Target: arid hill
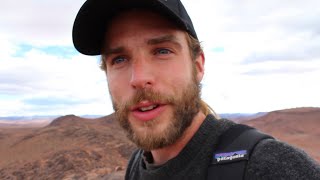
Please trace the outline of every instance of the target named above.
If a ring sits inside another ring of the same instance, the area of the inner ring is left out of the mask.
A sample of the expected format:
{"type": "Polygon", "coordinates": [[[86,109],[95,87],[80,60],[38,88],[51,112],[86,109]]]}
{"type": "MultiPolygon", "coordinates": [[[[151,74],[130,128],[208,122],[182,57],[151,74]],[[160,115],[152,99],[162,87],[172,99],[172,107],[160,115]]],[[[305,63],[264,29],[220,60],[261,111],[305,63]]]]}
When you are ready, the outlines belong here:
{"type": "Polygon", "coordinates": [[[114,120],[113,115],[97,119],[86,119],[71,115],[58,118],[53,121],[46,127],[34,129],[26,128],[13,128],[0,130],[0,179],[121,179],[123,172],[117,172],[124,170],[128,159],[135,146],[128,141],[122,130],[114,120]],[[119,173],[122,175],[116,178],[119,173]]]}
{"type": "MultiPolygon", "coordinates": [[[[135,147],[126,137],[123,131],[119,126],[112,115],[96,119],[86,119],[71,115],[56,118],[48,125],[44,127],[18,126],[10,126],[0,127],[0,179],[89,179],[123,179],[125,167],[128,159],[135,147]]],[[[241,122],[255,127],[283,141],[287,142],[303,149],[320,162],[320,127],[320,108],[298,108],[271,112],[259,117],[241,122]]]]}
{"type": "Polygon", "coordinates": [[[243,123],[257,128],[262,131],[272,135],[276,138],[282,141],[287,142],[306,151],[306,152],[320,163],[320,108],[295,108],[293,109],[289,109],[270,112],[265,115],[248,121],[244,121],[243,123]]]}

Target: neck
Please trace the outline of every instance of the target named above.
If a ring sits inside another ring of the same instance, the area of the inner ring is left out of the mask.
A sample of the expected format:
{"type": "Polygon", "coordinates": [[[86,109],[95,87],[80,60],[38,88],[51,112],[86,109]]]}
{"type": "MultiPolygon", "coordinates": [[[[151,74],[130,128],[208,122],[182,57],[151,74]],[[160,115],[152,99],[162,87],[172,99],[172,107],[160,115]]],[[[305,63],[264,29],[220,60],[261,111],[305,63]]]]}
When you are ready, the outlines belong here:
{"type": "Polygon", "coordinates": [[[205,116],[203,112],[199,111],[193,119],[191,124],[185,131],[181,137],[173,144],[160,149],[151,150],[155,166],[156,165],[160,165],[177,156],[191,139],[193,136],[197,131],[201,125],[205,118],[205,116]]]}

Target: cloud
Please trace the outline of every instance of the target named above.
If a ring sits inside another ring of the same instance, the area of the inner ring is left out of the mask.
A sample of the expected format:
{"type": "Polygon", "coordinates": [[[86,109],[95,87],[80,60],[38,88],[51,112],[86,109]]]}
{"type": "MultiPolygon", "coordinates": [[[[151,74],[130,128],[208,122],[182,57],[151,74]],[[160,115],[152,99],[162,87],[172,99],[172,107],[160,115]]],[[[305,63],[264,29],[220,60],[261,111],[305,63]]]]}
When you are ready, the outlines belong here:
{"type": "Polygon", "coordinates": [[[71,37],[72,23],[79,9],[85,0],[72,1],[70,0],[64,1],[49,0],[43,1],[32,0],[26,1],[8,0],[4,0],[1,2],[0,13],[0,34],[4,35],[11,40],[15,42],[23,42],[41,47],[41,46],[60,45],[68,45],[72,44],[71,37]]]}
{"type": "Polygon", "coordinates": [[[257,75],[278,74],[286,74],[284,75],[293,74],[308,73],[313,71],[317,71],[319,69],[313,68],[308,68],[304,69],[298,68],[276,68],[272,69],[259,69],[248,71],[242,74],[247,75],[257,75]]]}
{"type": "Polygon", "coordinates": [[[300,61],[313,60],[317,59],[320,60],[320,50],[319,52],[320,44],[320,36],[313,37],[314,35],[301,33],[302,34],[296,35],[291,34],[291,39],[283,42],[275,42],[271,44],[268,48],[266,47],[262,49],[258,49],[253,51],[245,57],[242,63],[244,64],[255,63],[259,63],[269,61],[300,61]]]}
{"type": "Polygon", "coordinates": [[[199,14],[192,14],[195,18],[196,30],[198,29],[200,40],[204,42],[205,48],[210,50],[214,47],[225,47],[225,53],[235,54],[232,61],[236,62],[251,63],[269,61],[285,61],[320,58],[320,54],[318,50],[320,47],[320,26],[317,19],[320,15],[320,10],[316,8],[319,4],[317,0],[312,0],[307,3],[297,0],[280,2],[275,0],[267,1],[255,1],[239,2],[235,0],[224,1],[224,2],[200,0],[190,6],[191,12],[195,11],[199,14]],[[209,10],[199,11],[206,6],[209,10]]]}
{"type": "Polygon", "coordinates": [[[198,36],[203,43],[206,56],[206,73],[203,82],[203,91],[202,96],[218,113],[229,112],[256,112],[303,106],[319,106],[320,97],[318,92],[320,88],[318,84],[320,73],[320,38],[319,34],[320,28],[318,21],[320,15],[319,2],[315,0],[311,0],[307,2],[296,0],[279,1],[275,0],[265,1],[239,1],[235,0],[221,1],[215,1],[201,0],[197,1],[185,0],[187,9],[191,9],[191,14],[198,36]],[[224,51],[220,52],[215,51],[215,47],[223,47],[224,51]]]}
{"type": "MultiPolygon", "coordinates": [[[[320,25],[317,20],[320,15],[319,4],[318,0],[310,0],[306,2],[298,0],[241,1],[233,0],[222,1],[200,0],[182,0],[192,19],[199,38],[203,45],[206,57],[206,71],[203,83],[203,91],[202,96],[218,113],[267,111],[300,106],[320,106],[319,87],[318,83],[320,75],[320,25]]],[[[89,57],[77,53],[73,47],[71,34],[73,21],[79,9],[85,0],[71,1],[48,0],[44,1],[32,0],[28,1],[4,0],[0,7],[0,108],[1,116],[9,115],[84,114],[107,114],[113,112],[105,75],[99,68],[99,57],[89,57]]]]}
{"type": "MultiPolygon", "coordinates": [[[[63,115],[65,113],[69,114],[77,112],[82,114],[81,110],[88,115],[90,111],[95,113],[102,114],[106,112],[112,113],[112,107],[106,103],[110,101],[109,97],[107,84],[104,72],[99,67],[99,58],[80,55],[71,51],[69,55],[63,56],[60,53],[48,51],[46,48],[30,47],[26,51],[18,56],[5,55],[5,59],[0,59],[0,90],[1,98],[6,100],[1,102],[7,105],[0,108],[0,114],[7,115],[31,114],[33,115],[46,113],[51,114],[59,113],[63,115]],[[101,107],[97,108],[98,103],[101,107]]],[[[9,54],[16,54],[15,51],[9,54]]]]}
{"type": "Polygon", "coordinates": [[[46,96],[46,97],[34,97],[26,99],[23,100],[24,103],[36,106],[50,106],[67,105],[75,105],[83,103],[83,101],[79,99],[62,98],[50,97],[46,96]]]}

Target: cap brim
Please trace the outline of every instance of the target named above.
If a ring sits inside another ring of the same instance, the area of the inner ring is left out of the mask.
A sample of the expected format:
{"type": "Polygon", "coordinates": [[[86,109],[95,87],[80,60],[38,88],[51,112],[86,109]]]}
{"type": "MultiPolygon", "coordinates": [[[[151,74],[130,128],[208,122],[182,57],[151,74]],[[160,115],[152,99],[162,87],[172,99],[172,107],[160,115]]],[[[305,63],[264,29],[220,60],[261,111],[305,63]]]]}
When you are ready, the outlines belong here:
{"type": "Polygon", "coordinates": [[[177,14],[176,14],[160,1],[158,0],[95,0],[87,0],[80,9],[78,13],[74,22],[72,34],[73,38],[73,42],[76,49],[81,53],[87,55],[100,55],[103,43],[107,25],[112,18],[116,14],[123,9],[138,7],[147,7],[148,9],[155,10],[162,13],[166,14],[169,18],[173,18],[180,26],[184,26],[183,28],[187,29],[185,23],[181,20],[177,14]]]}

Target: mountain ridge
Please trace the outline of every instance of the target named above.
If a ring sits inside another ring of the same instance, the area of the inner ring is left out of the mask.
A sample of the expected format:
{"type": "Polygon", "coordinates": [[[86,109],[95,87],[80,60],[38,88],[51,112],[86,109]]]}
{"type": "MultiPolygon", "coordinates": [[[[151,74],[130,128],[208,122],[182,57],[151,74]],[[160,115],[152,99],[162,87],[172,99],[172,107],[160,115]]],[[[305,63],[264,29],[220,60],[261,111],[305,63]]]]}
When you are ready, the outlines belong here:
{"type": "MultiPolygon", "coordinates": [[[[94,118],[86,118],[73,115],[69,115],[58,117],[44,126],[35,128],[20,126],[16,128],[0,127],[0,179],[108,179],[123,179],[124,173],[128,159],[136,146],[127,139],[126,135],[115,119],[113,114],[107,116],[94,118]]],[[[259,117],[255,114],[245,119],[241,119],[240,123],[247,124],[257,128],[262,131],[270,134],[280,140],[287,142],[303,149],[320,163],[320,143],[318,139],[320,136],[320,130],[318,126],[320,122],[320,108],[295,108],[269,112],[259,117]]]]}

